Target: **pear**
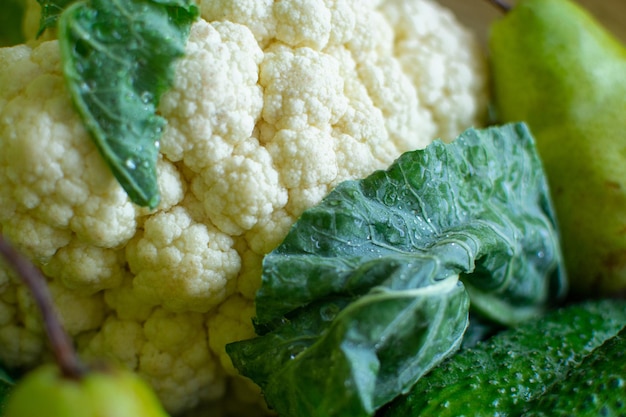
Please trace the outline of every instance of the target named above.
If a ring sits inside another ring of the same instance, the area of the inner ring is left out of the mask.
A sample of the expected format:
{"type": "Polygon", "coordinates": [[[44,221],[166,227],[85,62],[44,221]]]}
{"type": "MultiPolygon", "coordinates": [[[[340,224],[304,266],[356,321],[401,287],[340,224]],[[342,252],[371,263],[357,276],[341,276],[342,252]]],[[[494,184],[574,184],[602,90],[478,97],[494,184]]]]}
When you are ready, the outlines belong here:
{"type": "Polygon", "coordinates": [[[20,381],[10,395],[3,416],[8,417],[168,417],[156,396],[146,383],[133,373],[124,369],[91,370],[79,378],[69,378],[62,374],[59,367],[53,364],[48,364],[37,368],[20,381]]]}
{"type": "Polygon", "coordinates": [[[561,232],[565,263],[573,296],[621,294],[626,290],[626,48],[582,7],[568,0],[521,0],[500,19],[492,24],[489,36],[489,50],[493,84],[494,112],[499,122],[525,121],[535,136],[539,153],[547,174],[561,232]]]}

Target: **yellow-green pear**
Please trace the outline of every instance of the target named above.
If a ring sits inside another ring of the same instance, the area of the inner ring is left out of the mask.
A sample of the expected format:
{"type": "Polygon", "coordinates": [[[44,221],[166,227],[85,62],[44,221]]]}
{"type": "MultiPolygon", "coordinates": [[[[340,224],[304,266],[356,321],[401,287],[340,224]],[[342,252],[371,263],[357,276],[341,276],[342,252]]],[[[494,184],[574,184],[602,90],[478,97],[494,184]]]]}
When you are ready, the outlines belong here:
{"type": "Polygon", "coordinates": [[[133,373],[122,369],[90,370],[78,379],[67,378],[56,365],[51,364],[42,366],[31,372],[19,382],[9,396],[3,416],[8,417],[168,417],[156,396],[146,383],[133,373]]]}
{"type": "Polygon", "coordinates": [[[536,139],[539,152],[546,170],[562,235],[564,257],[573,292],[582,295],[619,293],[626,290],[626,49],[585,10],[569,0],[521,0],[491,27],[489,42],[495,113],[499,122],[526,121],[536,139]]]}

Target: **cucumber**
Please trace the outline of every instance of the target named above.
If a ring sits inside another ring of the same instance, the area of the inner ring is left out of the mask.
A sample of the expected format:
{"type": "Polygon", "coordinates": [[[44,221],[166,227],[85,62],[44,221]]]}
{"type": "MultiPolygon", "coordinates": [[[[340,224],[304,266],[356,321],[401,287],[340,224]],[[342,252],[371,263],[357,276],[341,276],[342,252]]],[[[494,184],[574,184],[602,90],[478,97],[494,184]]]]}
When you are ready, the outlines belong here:
{"type": "Polygon", "coordinates": [[[407,394],[397,398],[380,411],[379,416],[385,417],[450,416],[459,417],[520,415],[526,403],[542,395],[556,382],[560,382],[569,371],[580,363],[589,353],[619,332],[626,323],[626,301],[618,300],[589,301],[555,310],[536,320],[524,323],[515,328],[506,330],[473,347],[462,350],[420,379],[407,394]]]}
{"type": "Polygon", "coordinates": [[[528,405],[528,411],[522,416],[527,417],[598,417],[626,416],[626,329],[623,329],[618,335],[604,343],[583,360],[582,364],[571,371],[563,381],[553,385],[549,391],[528,405]]]}

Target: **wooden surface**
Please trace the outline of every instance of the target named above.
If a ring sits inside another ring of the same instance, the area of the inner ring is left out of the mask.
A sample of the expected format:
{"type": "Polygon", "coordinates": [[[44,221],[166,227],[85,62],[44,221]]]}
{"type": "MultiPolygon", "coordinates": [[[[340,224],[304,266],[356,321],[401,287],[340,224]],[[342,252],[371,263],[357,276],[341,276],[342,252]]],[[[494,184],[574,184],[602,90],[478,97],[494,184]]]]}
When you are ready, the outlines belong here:
{"type": "MultiPolygon", "coordinates": [[[[438,0],[439,3],[453,10],[458,19],[475,31],[484,44],[487,37],[489,23],[494,19],[496,19],[502,14],[486,0],[438,0]]],[[[626,0],[574,0],[588,10],[610,30],[626,44],[626,0]]],[[[514,4],[516,0],[507,0],[508,3],[514,4]]]]}

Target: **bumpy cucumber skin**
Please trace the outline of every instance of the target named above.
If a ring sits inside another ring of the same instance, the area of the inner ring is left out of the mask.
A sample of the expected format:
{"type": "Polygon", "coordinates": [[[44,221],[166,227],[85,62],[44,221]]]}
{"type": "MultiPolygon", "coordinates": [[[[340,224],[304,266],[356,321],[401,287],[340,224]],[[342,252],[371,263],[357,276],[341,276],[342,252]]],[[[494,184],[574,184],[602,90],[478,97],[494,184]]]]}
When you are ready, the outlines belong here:
{"type": "Polygon", "coordinates": [[[617,336],[609,340],[586,357],[580,366],[572,370],[563,381],[553,385],[548,392],[528,405],[528,411],[522,417],[617,417],[626,416],[626,329],[623,329],[617,336]]]}
{"type": "Polygon", "coordinates": [[[545,393],[553,384],[562,380],[570,369],[578,365],[589,353],[619,332],[626,322],[626,301],[604,300],[587,302],[553,311],[541,319],[523,324],[514,329],[507,330],[473,347],[461,351],[419,380],[409,393],[396,399],[380,413],[380,417],[407,417],[428,416],[451,417],[516,416],[520,414],[526,403],[545,393]]]}

